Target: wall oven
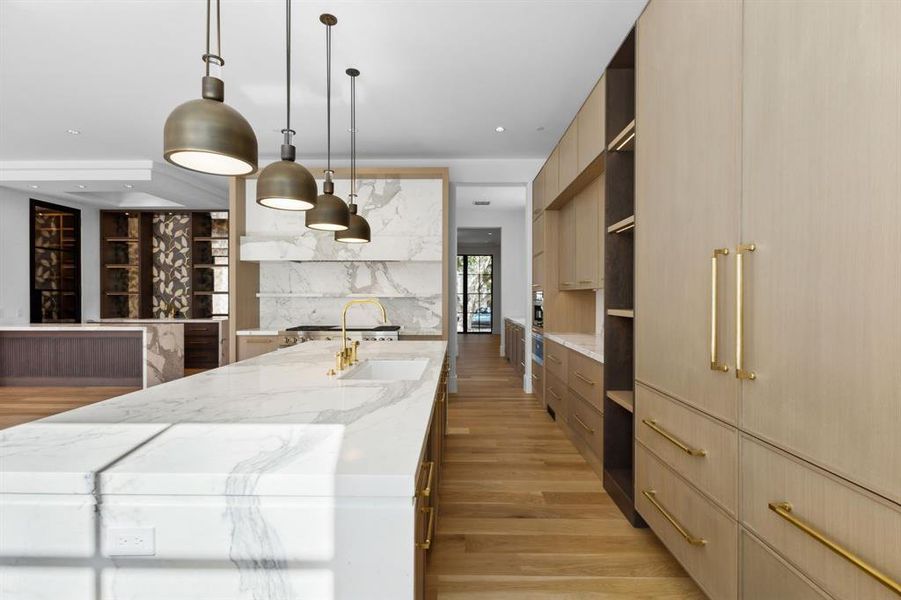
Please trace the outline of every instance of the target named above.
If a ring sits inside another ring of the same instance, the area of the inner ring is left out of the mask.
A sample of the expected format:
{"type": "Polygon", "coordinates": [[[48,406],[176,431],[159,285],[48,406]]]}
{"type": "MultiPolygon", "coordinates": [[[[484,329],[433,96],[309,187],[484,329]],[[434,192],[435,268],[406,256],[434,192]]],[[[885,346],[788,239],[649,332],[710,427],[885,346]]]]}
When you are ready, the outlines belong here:
{"type": "Polygon", "coordinates": [[[533,292],[533,297],[532,302],[533,310],[532,323],[534,328],[543,329],[543,291],[537,290],[533,292]]]}

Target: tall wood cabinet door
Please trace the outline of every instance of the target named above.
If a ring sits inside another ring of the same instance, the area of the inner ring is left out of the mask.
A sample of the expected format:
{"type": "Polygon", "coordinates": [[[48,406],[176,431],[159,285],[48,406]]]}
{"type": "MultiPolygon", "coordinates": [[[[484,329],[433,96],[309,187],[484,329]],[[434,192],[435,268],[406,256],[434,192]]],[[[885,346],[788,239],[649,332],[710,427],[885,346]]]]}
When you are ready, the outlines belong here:
{"type": "Polygon", "coordinates": [[[578,115],[566,131],[559,143],[558,187],[558,193],[561,192],[575,179],[579,172],[578,167],[578,115]]]}
{"type": "Polygon", "coordinates": [[[901,503],[901,266],[901,2],[832,2],[824,0],[802,3],[745,3],[744,44],[744,145],[742,242],[756,244],[756,250],[744,256],[744,340],[745,368],[756,373],[756,380],[742,383],[742,428],[901,503]]]}
{"type": "Polygon", "coordinates": [[[536,255],[544,252],[545,236],[545,218],[543,213],[539,213],[533,220],[532,225],[532,254],[536,255]]]}
{"type": "Polygon", "coordinates": [[[575,198],[575,279],[578,288],[589,289],[601,287],[599,277],[599,260],[603,262],[603,236],[599,236],[599,222],[603,213],[602,202],[604,191],[604,177],[597,177],[575,198]]]}
{"type": "Polygon", "coordinates": [[[548,158],[543,170],[544,188],[544,203],[545,207],[551,204],[556,198],[559,192],[559,146],[557,146],[548,158]]]}
{"type": "Polygon", "coordinates": [[[575,234],[576,220],[575,222],[577,198],[574,198],[560,209],[559,224],[559,242],[558,255],[559,289],[572,289],[576,288],[575,265],[575,253],[576,249],[575,234]]]}
{"type": "Polygon", "coordinates": [[[532,257],[532,285],[533,289],[538,289],[545,290],[545,285],[544,273],[545,269],[545,258],[546,254],[542,253],[532,257]]]}
{"type": "Polygon", "coordinates": [[[582,172],[605,148],[605,98],[606,92],[605,79],[603,75],[583,105],[577,117],[578,140],[578,173],[582,172]]]}
{"type": "Polygon", "coordinates": [[[636,379],[731,423],[736,421],[739,388],[730,351],[734,342],[734,270],[729,260],[739,239],[741,120],[741,27],[742,3],[713,0],[678,2],[652,0],[638,22],[636,85],[636,262],[636,379]],[[712,258],[715,249],[729,247],[729,256],[717,258],[717,320],[712,319],[712,258]],[[729,372],[711,369],[711,330],[716,327],[717,361],[728,365],[729,372]]]}
{"type": "Polygon", "coordinates": [[[544,169],[542,168],[536,176],[532,184],[532,212],[533,218],[535,217],[543,211],[545,206],[545,189],[544,176],[543,178],[544,169]]]}

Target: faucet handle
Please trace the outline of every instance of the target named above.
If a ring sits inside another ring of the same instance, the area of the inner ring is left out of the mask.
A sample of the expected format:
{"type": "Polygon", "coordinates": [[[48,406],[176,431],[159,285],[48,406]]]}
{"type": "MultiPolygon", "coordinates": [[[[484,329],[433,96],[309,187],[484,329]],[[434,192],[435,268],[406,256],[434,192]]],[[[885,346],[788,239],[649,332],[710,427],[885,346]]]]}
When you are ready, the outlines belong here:
{"type": "Polygon", "coordinates": [[[343,351],[336,352],[336,371],[343,371],[345,367],[345,357],[343,351]]]}
{"type": "Polygon", "coordinates": [[[359,339],[353,342],[350,350],[351,352],[351,363],[355,365],[358,361],[358,348],[360,344],[359,339]]]}

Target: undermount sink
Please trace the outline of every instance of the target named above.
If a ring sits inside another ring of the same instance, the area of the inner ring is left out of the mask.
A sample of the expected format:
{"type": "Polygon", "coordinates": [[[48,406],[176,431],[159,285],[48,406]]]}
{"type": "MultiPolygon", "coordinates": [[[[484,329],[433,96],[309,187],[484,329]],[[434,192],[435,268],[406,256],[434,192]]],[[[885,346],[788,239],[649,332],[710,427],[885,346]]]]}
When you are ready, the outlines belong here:
{"type": "Polygon", "coordinates": [[[341,375],[339,378],[353,380],[408,381],[415,381],[421,378],[429,361],[425,359],[374,359],[372,360],[364,360],[341,375]]]}

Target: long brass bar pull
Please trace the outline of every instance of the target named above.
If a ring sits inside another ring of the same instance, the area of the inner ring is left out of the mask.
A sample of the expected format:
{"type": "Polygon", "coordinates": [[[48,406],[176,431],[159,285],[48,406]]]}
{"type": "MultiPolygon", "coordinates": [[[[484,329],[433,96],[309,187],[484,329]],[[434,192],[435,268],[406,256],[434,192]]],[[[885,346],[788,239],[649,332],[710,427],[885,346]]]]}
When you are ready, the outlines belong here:
{"type": "Polygon", "coordinates": [[[702,457],[707,455],[707,451],[703,449],[692,448],[660,426],[658,424],[656,420],[646,418],[641,421],[647,426],[687,454],[691,456],[702,457]]]}
{"type": "Polygon", "coordinates": [[[792,506],[790,502],[768,503],[769,509],[835,553],[878,581],[896,594],[901,595],[901,583],[892,579],[891,577],[875,568],[853,553],[825,536],[803,521],[792,515],[792,506]]]}
{"type": "Polygon", "coordinates": [[[660,504],[656,498],[656,490],[643,490],[642,493],[662,515],[677,531],[690,545],[702,546],[708,544],[706,539],[696,537],[691,534],[660,504]]]}
{"type": "Polygon", "coordinates": [[[424,507],[420,509],[424,512],[428,514],[428,519],[426,537],[422,542],[416,545],[421,549],[426,550],[430,549],[434,533],[435,523],[435,511],[434,507],[424,507]]]}
{"type": "Polygon", "coordinates": [[[730,369],[727,364],[719,362],[717,357],[718,353],[718,338],[717,334],[718,314],[717,308],[718,306],[718,257],[728,255],[729,251],[728,248],[717,248],[713,250],[711,261],[711,316],[710,339],[710,369],[715,371],[726,372],[730,369]]]}
{"type": "Polygon", "coordinates": [[[735,353],[736,377],[741,380],[755,380],[757,376],[753,371],[748,371],[743,368],[743,332],[744,328],[743,317],[744,312],[743,307],[743,255],[748,252],[752,252],[756,250],[756,244],[742,244],[737,247],[736,252],[736,318],[735,353]]]}
{"type": "Polygon", "coordinates": [[[428,498],[430,495],[433,482],[434,475],[435,469],[435,461],[430,461],[421,465],[424,467],[428,464],[428,472],[427,479],[425,487],[421,490],[420,495],[424,498],[428,498]]]}

